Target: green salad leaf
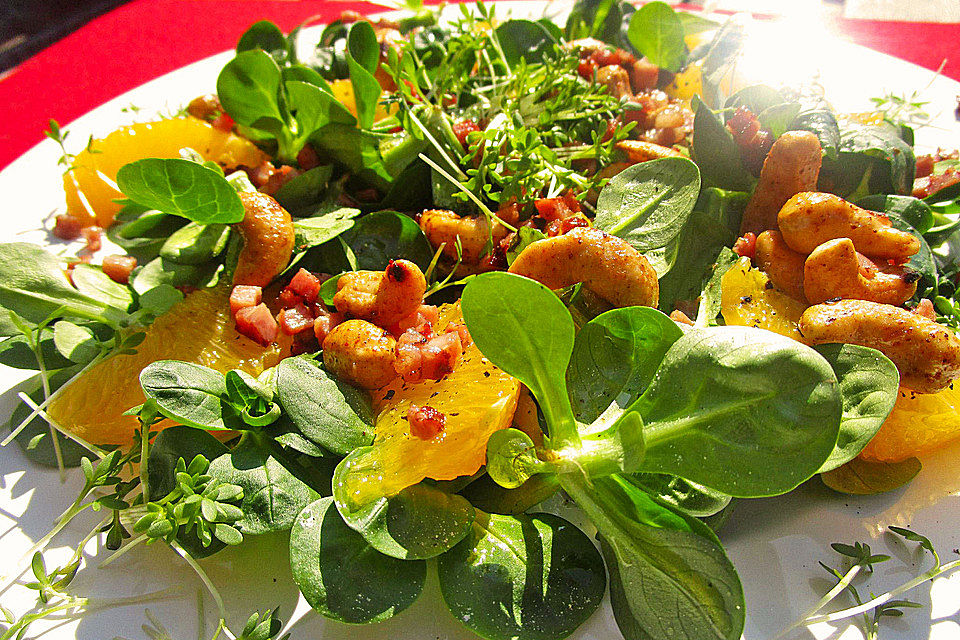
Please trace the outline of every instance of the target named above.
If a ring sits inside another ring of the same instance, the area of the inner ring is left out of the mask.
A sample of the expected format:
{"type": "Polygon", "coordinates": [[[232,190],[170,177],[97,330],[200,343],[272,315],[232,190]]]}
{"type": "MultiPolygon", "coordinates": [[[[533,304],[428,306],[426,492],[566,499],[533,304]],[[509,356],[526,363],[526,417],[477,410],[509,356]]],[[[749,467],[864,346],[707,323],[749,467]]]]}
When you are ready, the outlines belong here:
{"type": "Polygon", "coordinates": [[[438,572],[444,601],[455,616],[480,636],[493,640],[544,640],[568,636],[594,612],[603,596],[606,585],[602,558],[589,538],[574,525],[555,515],[543,513],[517,516],[479,514],[468,536],[458,545],[438,559],[438,572]]]}
{"type": "Polygon", "coordinates": [[[308,504],[297,515],[290,534],[290,557],[294,581],[311,607],[334,620],[354,624],[379,622],[390,618],[413,604],[422,591],[426,575],[426,563],[421,560],[401,560],[380,554],[358,533],[343,522],[331,498],[327,497],[308,504]]]}
{"type": "Polygon", "coordinates": [[[179,158],[146,158],[125,165],[118,170],[116,179],[119,189],[129,198],[143,206],[186,218],[200,224],[228,224],[241,221],[245,215],[243,205],[236,191],[221,174],[193,161],[179,158]]]}

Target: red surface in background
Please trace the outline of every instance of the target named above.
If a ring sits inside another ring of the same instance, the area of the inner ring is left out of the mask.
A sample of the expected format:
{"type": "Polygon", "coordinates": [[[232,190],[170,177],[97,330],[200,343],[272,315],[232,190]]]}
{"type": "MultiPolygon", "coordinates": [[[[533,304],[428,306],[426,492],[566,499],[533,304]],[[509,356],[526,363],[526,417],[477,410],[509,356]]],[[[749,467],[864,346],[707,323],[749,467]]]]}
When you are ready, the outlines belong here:
{"type": "MultiPolygon", "coordinates": [[[[243,29],[259,19],[270,18],[286,32],[314,15],[320,23],[330,21],[345,10],[376,11],[376,5],[357,2],[332,2],[328,0],[136,0],[94,20],[12,70],[0,80],[0,167],[4,167],[42,139],[49,117],[66,124],[95,107],[158,76],[215,53],[234,47],[243,29]]],[[[837,20],[836,32],[849,40],[935,70],[947,58],[943,74],[960,81],[960,24],[899,23],[855,20],[837,20]]]]}

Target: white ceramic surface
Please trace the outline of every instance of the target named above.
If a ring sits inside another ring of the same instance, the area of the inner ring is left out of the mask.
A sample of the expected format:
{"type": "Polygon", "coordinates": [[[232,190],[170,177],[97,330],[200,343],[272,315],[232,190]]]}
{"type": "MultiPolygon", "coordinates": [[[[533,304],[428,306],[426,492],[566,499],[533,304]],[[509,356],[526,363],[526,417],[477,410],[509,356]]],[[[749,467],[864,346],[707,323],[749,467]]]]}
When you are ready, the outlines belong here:
{"type": "MultiPolygon", "coordinates": [[[[832,541],[868,541],[876,551],[892,554],[867,592],[899,584],[918,572],[918,555],[882,532],[888,524],[908,525],[929,536],[947,560],[956,557],[952,550],[960,545],[960,472],[960,445],[924,459],[924,470],[910,486],[889,495],[859,498],[834,494],[815,480],[788,496],[741,502],[721,537],[744,582],[748,614],[745,639],[767,640],[809,608],[830,585],[818,559],[835,564],[838,558],[828,547],[832,541]]],[[[782,83],[816,73],[834,104],[843,110],[868,110],[870,96],[921,89],[940,125],[917,131],[919,147],[957,146],[960,134],[953,112],[960,85],[908,63],[827,37],[813,19],[798,18],[781,26],[758,25],[749,65],[758,76],[782,83]]],[[[460,640],[474,637],[450,615],[441,601],[432,571],[423,597],[407,611],[383,624],[355,628],[325,621],[302,601],[291,578],[286,555],[286,534],[260,537],[201,562],[223,594],[234,625],[252,611],[280,607],[294,638],[393,638],[460,640]]],[[[211,637],[215,607],[196,576],[166,548],[141,546],[111,566],[100,569],[96,566],[108,553],[94,542],[88,546],[87,564],[71,589],[97,599],[145,593],[180,584],[183,591],[173,599],[92,613],[79,620],[62,621],[44,637],[89,640],[144,638],[145,609],[149,609],[176,638],[211,637]],[[201,623],[197,598],[203,597],[207,621],[201,623]],[[198,625],[205,625],[206,635],[198,634],[198,625]]],[[[29,465],[14,444],[0,451],[0,575],[10,574],[24,550],[51,528],[53,519],[73,499],[81,483],[75,469],[62,485],[56,472],[29,465]]],[[[63,206],[57,145],[45,140],[0,173],[4,220],[3,241],[48,239],[37,227],[63,206]]],[[[192,97],[212,90],[218,70],[231,55],[226,52],[162,77],[121,96],[69,124],[72,143],[82,144],[90,133],[99,136],[146,113],[176,110],[192,97]],[[132,104],[144,108],[138,113],[123,109],[132,104]]],[[[903,619],[884,622],[883,640],[960,639],[960,573],[914,590],[909,597],[926,605],[922,610],[909,610],[903,619]]],[[[579,640],[620,637],[607,603],[573,636],[579,640]]],[[[81,518],[81,525],[68,527],[50,546],[49,562],[61,560],[93,523],[93,518],[81,518]]],[[[23,374],[0,366],[0,416],[5,422],[15,404],[15,389],[23,374]]],[[[826,625],[795,632],[788,638],[863,638],[858,631],[845,622],[836,628],[826,625]]],[[[530,3],[501,3],[498,11],[516,16],[559,12],[557,5],[530,3]]],[[[19,613],[31,606],[33,593],[16,585],[0,596],[3,605],[19,613]]]]}

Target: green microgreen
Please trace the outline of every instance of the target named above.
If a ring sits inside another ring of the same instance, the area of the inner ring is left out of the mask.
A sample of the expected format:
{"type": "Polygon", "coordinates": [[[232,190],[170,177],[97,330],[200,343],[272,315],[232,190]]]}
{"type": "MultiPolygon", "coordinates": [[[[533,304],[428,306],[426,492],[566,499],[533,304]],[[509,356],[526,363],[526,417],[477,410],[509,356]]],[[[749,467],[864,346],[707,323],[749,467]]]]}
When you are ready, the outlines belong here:
{"type": "Polygon", "coordinates": [[[800,626],[807,626],[823,622],[831,622],[859,616],[868,640],[876,640],[879,636],[880,620],[885,617],[902,617],[904,608],[919,608],[919,603],[898,598],[920,585],[952,571],[960,566],[960,559],[943,564],[930,539],[905,527],[889,526],[887,530],[905,540],[916,543],[933,561],[932,567],[900,585],[880,595],[871,594],[869,599],[863,600],[853,582],[861,572],[874,573],[874,566],[890,559],[886,554],[874,554],[868,544],[857,542],[853,545],[838,543],[831,544],[832,549],[847,559],[848,567],[844,570],[837,569],[821,562],[821,566],[837,579],[836,583],[802,618],[779,634],[778,638],[783,637],[790,631],[800,626]],[[825,607],[843,593],[849,593],[857,605],[830,613],[821,613],[825,607]]]}

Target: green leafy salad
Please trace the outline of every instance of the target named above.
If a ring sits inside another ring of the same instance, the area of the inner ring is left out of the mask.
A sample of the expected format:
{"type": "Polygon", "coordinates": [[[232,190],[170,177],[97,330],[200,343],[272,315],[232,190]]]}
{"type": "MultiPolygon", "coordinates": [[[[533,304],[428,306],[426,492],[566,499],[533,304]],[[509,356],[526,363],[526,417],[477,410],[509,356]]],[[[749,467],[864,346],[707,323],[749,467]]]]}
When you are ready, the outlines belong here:
{"type": "MultiPolygon", "coordinates": [[[[110,603],[71,592],[87,541],[102,539],[111,564],[139,545],[166,544],[200,577],[218,608],[217,638],[268,640],[284,632],[278,610],[252,614],[242,629],[229,627],[223,601],[201,560],[264,533],[289,532],[289,561],[296,587],[315,612],[340,623],[373,624],[402,613],[423,593],[428,571],[436,571],[443,603],[472,633],[491,640],[552,640],[574,635],[608,593],[617,625],[627,640],[738,640],[749,611],[739,576],[717,534],[741,500],[786,494],[809,480],[852,495],[886,492],[907,484],[921,470],[918,457],[956,435],[953,380],[960,375],[956,245],[960,230],[960,173],[956,154],[915,155],[912,128],[926,118],[916,97],[876,99],[873,113],[840,114],[812,87],[741,86],[733,78],[747,33],[736,17],[722,24],[654,2],[639,7],[613,0],[580,0],[565,21],[502,18],[490,4],[463,5],[452,22],[418,4],[394,21],[345,13],[305,49],[306,34],[258,21],[243,34],[210,95],[198,97],[174,116],[121,129],[73,154],[67,132],[52,121],[48,136],[62,147],[67,207],[51,231],[57,238],[86,240],[74,259],[25,242],[0,244],[0,364],[35,372],[10,420],[10,435],[33,463],[83,472],[82,492],[3,583],[37,591],[37,605],[27,613],[3,611],[0,640],[25,638],[37,620],[163,597],[167,591],[110,603]],[[100,519],[67,563],[50,569],[42,551],[72,520],[90,510],[100,519]],[[582,527],[559,515],[576,507],[582,527]],[[102,231],[115,253],[101,257],[102,231]]],[[[882,595],[861,598],[854,583],[887,558],[860,543],[833,545],[847,564],[827,568],[836,584],[796,626],[853,617],[874,638],[881,620],[916,605],[899,595],[953,569],[922,535],[892,526],[891,532],[931,554],[933,568],[882,595]],[[826,609],[840,594],[856,602],[849,609],[826,609]]],[[[155,619],[150,637],[170,638],[155,619]]]]}

